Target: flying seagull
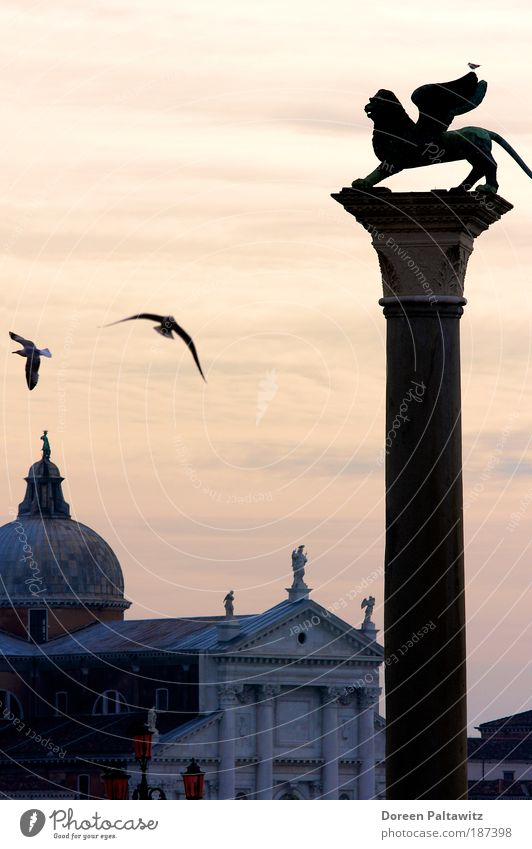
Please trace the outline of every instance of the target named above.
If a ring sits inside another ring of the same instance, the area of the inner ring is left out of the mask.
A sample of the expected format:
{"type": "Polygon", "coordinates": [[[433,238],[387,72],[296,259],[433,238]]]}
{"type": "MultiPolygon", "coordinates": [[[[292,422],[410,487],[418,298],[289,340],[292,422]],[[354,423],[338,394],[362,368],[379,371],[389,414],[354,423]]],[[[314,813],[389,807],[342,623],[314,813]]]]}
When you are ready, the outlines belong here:
{"type": "Polygon", "coordinates": [[[154,314],[145,313],[142,313],[105,325],[106,327],[111,326],[127,321],[139,319],[145,319],[156,322],[158,326],[152,328],[158,333],[167,338],[173,339],[173,331],[186,343],[192,355],[198,369],[205,382],[207,382],[202,370],[196,348],[192,339],[188,333],[181,327],[177,323],[173,316],[162,316],[154,314]]]}
{"type": "Polygon", "coordinates": [[[11,352],[26,358],[26,365],[25,369],[27,385],[30,391],[34,389],[38,381],[38,373],[40,365],[40,358],[43,356],[50,358],[52,355],[48,348],[42,349],[38,349],[32,341],[27,340],[12,332],[8,332],[11,338],[22,346],[22,350],[11,352]]]}
{"type": "Polygon", "coordinates": [[[469,62],[468,63],[468,67],[472,70],[474,70],[480,67],[482,65],[469,62]]]}

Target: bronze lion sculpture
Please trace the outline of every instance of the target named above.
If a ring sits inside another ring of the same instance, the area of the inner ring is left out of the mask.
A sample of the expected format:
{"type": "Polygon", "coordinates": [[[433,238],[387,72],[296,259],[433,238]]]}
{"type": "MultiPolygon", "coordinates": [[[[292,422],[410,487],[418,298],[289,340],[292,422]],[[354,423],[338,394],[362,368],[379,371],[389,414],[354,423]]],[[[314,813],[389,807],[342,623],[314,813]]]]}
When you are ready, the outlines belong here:
{"type": "Polygon", "coordinates": [[[485,177],[485,184],[478,186],[477,191],[496,192],[498,188],[497,175],[497,164],[492,154],[492,142],[497,142],[531,178],[532,172],[508,142],[498,134],[479,127],[466,127],[459,130],[447,131],[456,116],[470,111],[480,104],[487,90],[487,83],[478,79],[472,71],[457,80],[446,83],[425,85],[416,89],[410,97],[420,113],[416,124],[409,116],[393,92],[381,88],[365,107],[365,112],[374,123],[373,148],[380,163],[367,177],[353,181],[352,188],[365,189],[371,188],[386,178],[403,170],[433,164],[464,160],[470,163],[472,170],[459,186],[451,191],[468,191],[480,180],[485,177]]]}

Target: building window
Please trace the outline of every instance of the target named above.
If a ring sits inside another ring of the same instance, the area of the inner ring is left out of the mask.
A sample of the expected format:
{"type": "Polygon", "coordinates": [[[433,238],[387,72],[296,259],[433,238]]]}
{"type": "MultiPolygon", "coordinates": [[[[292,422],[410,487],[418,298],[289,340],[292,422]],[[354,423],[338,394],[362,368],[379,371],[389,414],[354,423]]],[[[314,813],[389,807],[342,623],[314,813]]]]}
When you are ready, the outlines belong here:
{"type": "Polygon", "coordinates": [[[68,699],[67,692],[63,691],[55,692],[55,713],[57,716],[66,714],[68,706],[68,699]]]}
{"type": "Polygon", "coordinates": [[[306,641],[306,634],[302,632],[300,632],[297,636],[298,643],[301,645],[305,643],[306,641]]]}
{"type": "Polygon", "coordinates": [[[164,688],[157,688],[155,694],[155,707],[158,712],[168,711],[169,696],[168,689],[164,688]]]}
{"type": "Polygon", "coordinates": [[[503,780],[506,781],[514,781],[515,773],[515,771],[503,771],[503,780]]]}
{"type": "Polygon", "coordinates": [[[23,713],[21,705],[14,693],[6,690],[0,690],[0,720],[12,721],[14,719],[20,719],[23,717],[23,713]]]}
{"type": "Polygon", "coordinates": [[[339,797],[339,800],[350,800],[350,796],[346,793],[342,793],[339,797]]]}
{"type": "Polygon", "coordinates": [[[90,797],[90,778],[88,774],[80,774],[77,779],[78,799],[85,799],[90,797]]]}
{"type": "Polygon", "coordinates": [[[123,713],[128,712],[128,707],[124,696],[116,690],[107,690],[99,696],[94,705],[93,714],[103,715],[123,713]]]}
{"type": "Polygon", "coordinates": [[[237,793],[235,797],[235,800],[245,800],[247,799],[247,795],[243,792],[241,791],[237,793]]]}
{"type": "Polygon", "coordinates": [[[28,612],[28,627],[29,639],[37,643],[41,643],[47,641],[48,637],[48,611],[45,609],[30,609],[28,612]]]}

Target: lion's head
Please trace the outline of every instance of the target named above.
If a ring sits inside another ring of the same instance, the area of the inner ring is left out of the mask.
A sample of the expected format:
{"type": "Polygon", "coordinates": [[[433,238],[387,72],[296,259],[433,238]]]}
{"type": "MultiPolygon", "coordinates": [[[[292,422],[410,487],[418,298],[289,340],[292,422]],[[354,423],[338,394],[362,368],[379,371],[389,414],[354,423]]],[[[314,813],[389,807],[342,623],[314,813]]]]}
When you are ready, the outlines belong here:
{"type": "Polygon", "coordinates": [[[411,124],[413,123],[396,96],[391,90],[380,89],[369,101],[365,108],[365,112],[378,128],[398,128],[403,127],[406,123],[411,124]]]}

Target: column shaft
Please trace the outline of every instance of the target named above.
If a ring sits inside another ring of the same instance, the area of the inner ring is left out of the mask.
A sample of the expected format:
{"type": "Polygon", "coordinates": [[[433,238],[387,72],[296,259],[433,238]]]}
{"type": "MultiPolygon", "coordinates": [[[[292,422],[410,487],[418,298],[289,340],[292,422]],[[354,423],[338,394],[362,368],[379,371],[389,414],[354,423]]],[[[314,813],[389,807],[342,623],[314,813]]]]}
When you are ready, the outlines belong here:
{"type": "Polygon", "coordinates": [[[393,718],[387,729],[387,799],[427,798],[450,799],[461,798],[467,786],[464,573],[463,541],[459,319],[464,301],[458,298],[440,303],[421,302],[406,298],[384,299],[384,312],[387,319],[387,404],[385,606],[384,614],[387,663],[385,672],[387,715],[393,718]]]}
{"type": "Polygon", "coordinates": [[[225,800],[235,798],[235,702],[234,696],[228,695],[220,698],[220,708],[224,711],[219,726],[219,766],[218,799],[225,800]]]}
{"type": "Polygon", "coordinates": [[[329,691],[324,696],[324,702],[322,706],[322,753],[324,761],[322,769],[322,781],[323,789],[321,798],[330,800],[338,798],[339,774],[338,751],[338,707],[337,696],[329,691]]]}
{"type": "Polygon", "coordinates": [[[366,800],[374,798],[375,794],[375,745],[374,736],[375,732],[374,725],[374,699],[366,694],[361,694],[359,703],[360,707],[358,729],[360,770],[358,784],[358,798],[366,800]]]}
{"type": "Polygon", "coordinates": [[[273,739],[274,717],[274,703],[272,698],[266,698],[257,705],[257,782],[256,795],[258,799],[271,800],[273,787],[273,739]]]}

